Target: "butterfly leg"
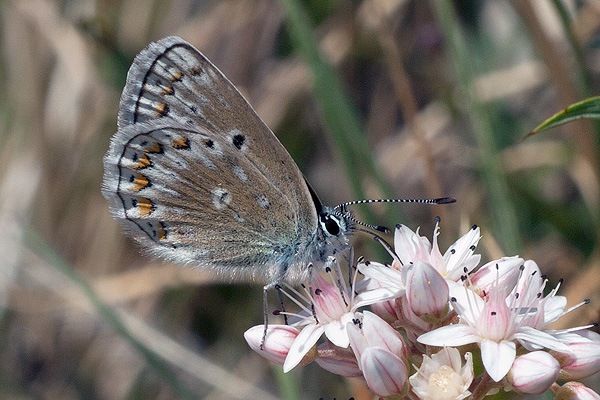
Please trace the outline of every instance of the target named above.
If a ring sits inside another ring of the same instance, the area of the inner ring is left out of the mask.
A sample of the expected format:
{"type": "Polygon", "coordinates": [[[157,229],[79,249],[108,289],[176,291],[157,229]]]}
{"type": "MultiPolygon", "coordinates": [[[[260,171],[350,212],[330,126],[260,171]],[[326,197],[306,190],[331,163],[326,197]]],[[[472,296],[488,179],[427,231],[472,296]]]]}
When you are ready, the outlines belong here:
{"type": "MultiPolygon", "coordinates": [[[[308,265],[308,269],[309,273],[308,282],[309,287],[308,289],[311,296],[313,295],[312,282],[313,263],[312,265],[312,263],[308,265]]],[[[312,301],[310,305],[311,306],[311,310],[316,322],[319,323],[316,313],[315,309],[314,304],[312,301]]]]}
{"type": "Polygon", "coordinates": [[[270,289],[272,285],[268,284],[270,285],[265,285],[263,288],[263,307],[264,327],[263,336],[261,340],[260,349],[263,350],[266,339],[267,332],[268,326],[268,306],[267,302],[268,298],[267,294],[270,289]]]}
{"type": "Polygon", "coordinates": [[[285,310],[283,293],[280,285],[276,285],[275,288],[277,292],[280,304],[280,312],[283,314],[284,318],[285,325],[288,325],[288,321],[287,314],[285,314],[285,310]]]}
{"type": "Polygon", "coordinates": [[[348,283],[351,288],[352,286],[352,278],[354,271],[355,267],[354,262],[354,249],[351,245],[349,251],[347,255],[348,269],[348,283]]]}
{"type": "MultiPolygon", "coordinates": [[[[264,330],[263,335],[260,346],[260,348],[262,351],[266,340],[268,326],[268,316],[269,312],[268,307],[268,292],[272,289],[279,286],[275,283],[269,283],[263,287],[263,302],[264,330]]],[[[281,297],[281,293],[278,289],[278,292],[281,297]]],[[[287,317],[286,322],[287,324],[287,317]]]]}

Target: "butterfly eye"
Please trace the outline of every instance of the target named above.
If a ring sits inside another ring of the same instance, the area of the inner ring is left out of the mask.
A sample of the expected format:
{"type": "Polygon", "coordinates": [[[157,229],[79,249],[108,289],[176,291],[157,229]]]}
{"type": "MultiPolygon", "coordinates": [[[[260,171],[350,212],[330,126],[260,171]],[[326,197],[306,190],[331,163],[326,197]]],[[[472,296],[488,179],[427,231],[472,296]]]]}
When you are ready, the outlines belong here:
{"type": "Polygon", "coordinates": [[[329,234],[333,236],[337,236],[340,232],[340,226],[338,221],[330,215],[326,214],[322,214],[321,217],[321,224],[329,234]]]}

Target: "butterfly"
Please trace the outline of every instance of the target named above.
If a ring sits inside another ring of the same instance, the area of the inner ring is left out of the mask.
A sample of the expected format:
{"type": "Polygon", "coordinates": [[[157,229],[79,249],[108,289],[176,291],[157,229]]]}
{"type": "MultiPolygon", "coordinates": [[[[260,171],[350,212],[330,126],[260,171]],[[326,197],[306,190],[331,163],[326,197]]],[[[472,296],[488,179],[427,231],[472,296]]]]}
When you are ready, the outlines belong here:
{"type": "Polygon", "coordinates": [[[149,254],[177,263],[193,265],[213,271],[225,279],[262,282],[270,287],[283,282],[294,284],[306,279],[308,266],[347,248],[354,221],[348,212],[323,205],[285,148],[231,82],[201,52],[179,37],[167,37],[149,45],[136,57],[129,71],[119,106],[118,127],[104,160],[103,194],[109,202],[111,214],[149,254]]]}
{"type": "MultiPolygon", "coordinates": [[[[112,216],[124,227],[125,231],[151,255],[181,264],[193,265],[213,271],[226,280],[262,282],[266,290],[282,283],[295,284],[307,279],[310,266],[349,248],[349,238],[358,223],[382,232],[386,229],[359,222],[346,210],[346,206],[363,202],[411,202],[416,200],[397,199],[369,200],[346,203],[333,207],[324,206],[285,148],[232,83],[199,51],[183,39],[171,36],[152,43],[136,56],[129,71],[119,105],[118,130],[112,138],[104,160],[103,194],[109,203],[112,216]]],[[[452,202],[451,198],[415,201],[433,203],[452,202]]]]}

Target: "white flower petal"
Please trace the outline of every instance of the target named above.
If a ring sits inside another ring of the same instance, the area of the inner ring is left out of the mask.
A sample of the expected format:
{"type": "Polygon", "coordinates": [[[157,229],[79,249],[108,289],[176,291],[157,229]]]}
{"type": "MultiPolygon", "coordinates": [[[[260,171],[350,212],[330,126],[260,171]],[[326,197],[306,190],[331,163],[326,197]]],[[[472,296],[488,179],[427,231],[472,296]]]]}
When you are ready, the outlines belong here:
{"type": "Polygon", "coordinates": [[[468,257],[460,264],[456,267],[451,269],[447,269],[445,279],[452,281],[458,282],[460,280],[461,276],[465,274],[465,268],[469,274],[479,263],[481,259],[481,254],[475,254],[468,257]]]}
{"type": "Polygon", "coordinates": [[[480,337],[476,335],[474,329],[468,325],[464,324],[454,324],[452,325],[444,326],[419,336],[418,341],[423,344],[441,347],[446,346],[454,347],[481,341],[480,337]]]}
{"type": "Polygon", "coordinates": [[[362,353],[368,346],[367,340],[363,334],[359,329],[354,323],[347,323],[347,330],[350,343],[353,352],[354,352],[356,359],[360,360],[362,353]]]}
{"type": "Polygon", "coordinates": [[[361,307],[384,301],[393,299],[399,297],[403,295],[405,291],[402,289],[390,287],[381,287],[379,288],[373,289],[365,291],[356,296],[354,300],[353,309],[357,309],[361,307]]]}
{"type": "Polygon", "coordinates": [[[317,324],[312,324],[304,327],[292,345],[283,365],[283,371],[288,372],[300,363],[307,352],[311,349],[321,336],[324,330],[323,327],[317,324]]]}
{"type": "Polygon", "coordinates": [[[567,306],[567,298],[564,296],[555,296],[544,299],[544,325],[550,324],[550,323],[555,321],[563,315],[564,311],[567,306]]]}
{"type": "Polygon", "coordinates": [[[460,269],[463,274],[461,266],[465,260],[472,255],[475,247],[478,243],[481,237],[479,227],[474,226],[470,231],[460,238],[452,245],[449,248],[444,255],[444,259],[446,260],[446,270],[451,271],[455,269],[460,269]]]}
{"type": "Polygon", "coordinates": [[[339,319],[323,325],[326,337],[335,345],[339,347],[345,348],[349,346],[349,340],[347,331],[346,327],[347,323],[351,323],[354,317],[354,313],[346,313],[339,319]]]}
{"type": "Polygon", "coordinates": [[[537,350],[541,348],[546,348],[566,353],[570,353],[569,347],[549,334],[531,327],[523,326],[514,334],[515,339],[519,340],[519,342],[523,344],[523,346],[530,350],[534,349],[537,350]]]}
{"type": "Polygon", "coordinates": [[[367,262],[369,263],[358,264],[358,271],[367,277],[379,282],[385,287],[401,289],[404,289],[404,285],[402,281],[402,277],[401,272],[379,263],[373,262],[367,262]]]}
{"type": "Polygon", "coordinates": [[[496,382],[500,381],[509,371],[515,359],[516,353],[516,346],[514,342],[503,340],[499,342],[488,340],[484,340],[480,343],[482,362],[489,376],[496,382]]]}
{"type": "Polygon", "coordinates": [[[462,366],[460,353],[457,349],[445,347],[437,353],[430,356],[424,355],[421,365],[416,373],[409,378],[412,390],[420,400],[460,400],[466,398],[471,394],[468,389],[474,377],[471,353],[465,353],[466,364],[462,366]]]}
{"type": "Polygon", "coordinates": [[[418,230],[414,232],[404,225],[397,225],[394,236],[394,249],[399,258],[402,262],[405,265],[419,258],[419,255],[425,253],[429,253],[430,247],[429,241],[425,238],[421,238],[418,234],[418,230]]]}
{"type": "Polygon", "coordinates": [[[504,287],[511,291],[517,283],[520,273],[519,267],[524,263],[523,259],[517,256],[511,257],[504,257],[500,259],[491,261],[487,263],[480,268],[470,277],[472,284],[482,291],[489,291],[492,286],[504,287]]]}

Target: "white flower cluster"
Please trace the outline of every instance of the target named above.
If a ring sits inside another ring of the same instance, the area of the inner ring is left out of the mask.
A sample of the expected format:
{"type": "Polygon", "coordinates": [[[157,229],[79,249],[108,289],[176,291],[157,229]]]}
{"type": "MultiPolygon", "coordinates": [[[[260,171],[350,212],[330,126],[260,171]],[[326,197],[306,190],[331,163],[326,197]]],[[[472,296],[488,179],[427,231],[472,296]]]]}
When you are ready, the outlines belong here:
{"type": "Polygon", "coordinates": [[[504,389],[527,394],[540,394],[551,388],[556,399],[600,399],[599,395],[577,381],[600,371],[600,335],[589,330],[593,325],[561,330],[548,330],[546,326],[585,302],[567,310],[565,297],[557,295],[559,285],[543,295],[547,280],[542,276],[536,263],[514,256],[488,262],[473,273],[482,258],[474,253],[481,231],[475,226],[442,255],[437,244],[438,229],[437,225],[432,242],[404,226],[398,225],[395,232],[394,249],[388,249],[393,258],[392,265],[361,261],[356,268],[366,277],[357,283],[355,273],[351,284],[345,284],[337,261],[332,258],[325,267],[330,277],[329,281],[314,273],[303,294],[290,288],[285,293],[304,309],[298,314],[289,314],[291,325],[269,325],[263,344],[264,325],[256,326],[244,333],[250,346],[264,357],[282,365],[285,372],[314,361],[330,372],[349,377],[363,377],[373,393],[383,398],[456,399],[470,398],[479,399],[504,389]],[[483,365],[484,372],[474,377],[473,363],[483,365]],[[560,387],[556,380],[570,381],[560,387]],[[326,340],[317,344],[324,333],[326,340]]]}

